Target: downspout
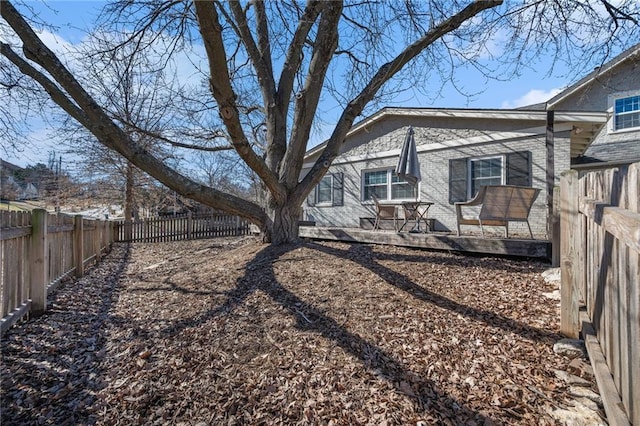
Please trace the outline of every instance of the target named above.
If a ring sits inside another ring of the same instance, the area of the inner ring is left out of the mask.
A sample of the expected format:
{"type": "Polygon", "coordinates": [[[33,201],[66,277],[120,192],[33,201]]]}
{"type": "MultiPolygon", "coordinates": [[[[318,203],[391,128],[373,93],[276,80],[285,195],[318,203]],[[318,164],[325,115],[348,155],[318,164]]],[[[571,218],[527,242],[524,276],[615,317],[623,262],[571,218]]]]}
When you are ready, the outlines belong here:
{"type": "Polygon", "coordinates": [[[545,104],[546,116],[546,134],[545,138],[546,158],[546,191],[547,213],[547,225],[546,227],[547,237],[552,243],[551,261],[553,266],[559,266],[560,260],[560,255],[559,251],[560,247],[559,234],[560,236],[559,223],[559,219],[554,211],[554,197],[555,175],[554,146],[554,110],[548,110],[549,105],[545,104]]]}

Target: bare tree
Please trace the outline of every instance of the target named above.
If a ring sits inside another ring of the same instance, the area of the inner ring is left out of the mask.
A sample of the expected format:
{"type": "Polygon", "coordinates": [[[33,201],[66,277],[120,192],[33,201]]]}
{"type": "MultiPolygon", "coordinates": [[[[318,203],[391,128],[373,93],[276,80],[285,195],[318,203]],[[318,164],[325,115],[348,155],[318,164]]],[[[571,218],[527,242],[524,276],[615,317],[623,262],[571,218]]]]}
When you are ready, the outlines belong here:
{"type": "Polygon", "coordinates": [[[125,29],[129,37],[122,44],[165,59],[195,42],[202,44],[207,59],[205,72],[213,102],[200,112],[214,118],[202,132],[218,136],[222,129],[226,141],[259,179],[268,192],[265,206],[201,183],[179,172],[137,141],[38,38],[27,22],[9,1],[1,1],[1,16],[21,40],[23,57],[10,44],[3,41],[0,53],[20,71],[38,83],[54,102],[105,145],[180,194],[216,208],[248,218],[262,229],[265,241],[277,244],[295,240],[302,202],[330,167],[355,120],[375,101],[435,79],[450,80],[456,66],[474,66],[486,75],[504,78],[519,71],[517,66],[543,54],[559,59],[579,57],[602,58],[637,37],[638,2],[627,0],[613,4],[605,0],[526,0],[504,4],[501,0],[469,1],[375,2],[309,1],[305,3],[273,1],[117,2],[105,12],[101,22],[125,29]],[[324,96],[333,96],[343,109],[321,155],[304,178],[299,176],[313,123],[318,117],[318,107],[324,96]],[[496,35],[500,33],[508,46],[494,66],[484,58],[498,55],[490,46],[496,35]],[[250,135],[261,124],[266,129],[263,147],[250,135]],[[155,48],[155,41],[169,37],[169,47],[161,51],[155,48]]]}
{"type": "MultiPolygon", "coordinates": [[[[100,38],[98,33],[90,37],[79,54],[91,58],[82,69],[77,71],[79,81],[93,93],[93,97],[114,122],[142,149],[153,151],[155,156],[166,161],[172,157],[171,146],[163,135],[164,126],[169,122],[175,105],[172,100],[172,79],[164,71],[131,45],[126,44],[121,48],[113,48],[123,42],[109,35],[100,38]]],[[[143,204],[142,193],[152,185],[151,178],[124,157],[100,144],[91,133],[76,121],[67,116],[58,132],[69,153],[81,159],[86,171],[102,181],[101,187],[108,194],[117,194],[123,198],[119,200],[124,206],[125,234],[131,233],[131,221],[138,216],[138,208],[143,204]]]]}

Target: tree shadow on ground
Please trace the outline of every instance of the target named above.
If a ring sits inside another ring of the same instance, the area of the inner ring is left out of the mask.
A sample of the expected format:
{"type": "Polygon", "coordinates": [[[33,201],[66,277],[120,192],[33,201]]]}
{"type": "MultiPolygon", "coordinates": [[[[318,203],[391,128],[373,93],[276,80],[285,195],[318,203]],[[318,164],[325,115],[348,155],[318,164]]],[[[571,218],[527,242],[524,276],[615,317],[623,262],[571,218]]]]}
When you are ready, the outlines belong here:
{"type": "Polygon", "coordinates": [[[104,386],[100,364],[105,353],[106,335],[106,326],[112,306],[118,297],[117,286],[130,259],[130,248],[128,244],[116,245],[110,254],[104,258],[99,267],[88,270],[82,279],[66,283],[57,288],[49,297],[49,310],[43,315],[9,331],[2,339],[2,363],[1,425],[50,424],[62,425],[79,424],[94,424],[98,419],[91,409],[95,401],[95,393],[104,386]]]}
{"type": "MultiPolygon", "coordinates": [[[[195,328],[202,326],[215,317],[229,313],[257,290],[262,292],[286,310],[296,320],[296,328],[305,332],[316,333],[333,342],[344,351],[360,361],[363,366],[374,375],[387,383],[397,392],[412,400],[415,405],[415,410],[428,418],[447,423],[458,423],[493,424],[492,420],[438,389],[434,382],[413,372],[409,366],[370,341],[348,330],[342,325],[283,286],[278,280],[273,266],[280,258],[301,245],[289,245],[285,246],[270,246],[263,249],[247,264],[245,273],[237,282],[237,286],[229,292],[225,303],[194,318],[179,320],[163,330],[167,339],[188,328],[195,328]]],[[[315,245],[310,248],[319,249],[315,245]]]]}
{"type": "MultiPolygon", "coordinates": [[[[429,290],[415,283],[402,274],[386,267],[377,262],[381,259],[401,262],[406,261],[407,256],[401,255],[395,256],[387,254],[381,255],[374,252],[370,246],[362,245],[350,245],[349,250],[343,250],[312,242],[305,242],[304,246],[333,256],[352,261],[374,273],[390,285],[403,291],[415,298],[444,309],[449,310],[473,320],[482,322],[489,326],[494,327],[517,334],[526,339],[542,341],[552,343],[562,338],[558,333],[530,326],[492,311],[476,308],[459,303],[449,298],[429,290]]],[[[416,256],[411,261],[430,262],[433,258],[428,256],[416,256]]]]}

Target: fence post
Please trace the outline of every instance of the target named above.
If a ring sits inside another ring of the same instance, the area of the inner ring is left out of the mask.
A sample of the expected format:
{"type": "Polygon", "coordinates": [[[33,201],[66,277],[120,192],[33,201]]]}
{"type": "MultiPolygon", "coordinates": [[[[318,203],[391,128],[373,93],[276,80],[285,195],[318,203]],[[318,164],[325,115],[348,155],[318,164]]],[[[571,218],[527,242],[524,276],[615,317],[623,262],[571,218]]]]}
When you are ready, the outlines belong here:
{"type": "Polygon", "coordinates": [[[553,212],[551,220],[551,232],[552,250],[551,259],[552,267],[560,267],[560,210],[559,206],[560,192],[560,188],[555,185],[553,193],[553,212]]]}
{"type": "Polygon", "coordinates": [[[105,254],[109,252],[110,245],[109,244],[109,233],[110,229],[109,225],[109,221],[105,219],[103,223],[103,236],[102,240],[105,253],[105,254]]]}
{"type": "Polygon", "coordinates": [[[581,249],[583,251],[579,222],[580,217],[579,206],[579,189],[578,171],[571,170],[562,174],[560,194],[561,198],[560,202],[561,254],[561,316],[560,333],[568,337],[577,338],[580,330],[579,323],[579,308],[578,304],[579,290],[582,286],[580,282],[580,269],[585,267],[579,263],[581,249]]]}
{"type": "Polygon", "coordinates": [[[46,311],[47,299],[47,286],[49,282],[48,242],[47,239],[47,212],[43,209],[34,209],[32,212],[32,232],[31,255],[32,260],[31,267],[31,275],[29,296],[32,304],[31,306],[32,312],[35,316],[40,315],[46,311]]]}
{"type": "Polygon", "coordinates": [[[193,216],[191,211],[188,211],[187,216],[187,240],[191,240],[192,239],[193,223],[193,216]]]}
{"type": "Polygon", "coordinates": [[[73,250],[73,256],[75,268],[75,277],[78,278],[82,277],[84,274],[84,246],[83,223],[83,215],[77,215],[74,217],[73,250]]]}
{"type": "Polygon", "coordinates": [[[101,251],[102,243],[101,239],[102,229],[102,225],[101,220],[96,220],[94,226],[94,242],[95,262],[98,263],[101,258],[101,251]]]}

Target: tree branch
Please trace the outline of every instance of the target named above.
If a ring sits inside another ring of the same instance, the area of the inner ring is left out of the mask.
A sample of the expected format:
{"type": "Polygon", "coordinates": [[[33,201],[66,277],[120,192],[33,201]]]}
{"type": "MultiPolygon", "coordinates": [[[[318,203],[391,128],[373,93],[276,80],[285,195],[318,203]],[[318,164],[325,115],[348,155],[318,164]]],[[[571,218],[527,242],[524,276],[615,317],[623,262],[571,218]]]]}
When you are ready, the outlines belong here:
{"type": "Polygon", "coordinates": [[[315,0],[308,0],[304,11],[299,21],[291,42],[288,48],[279,81],[276,95],[275,108],[272,110],[274,119],[267,124],[267,135],[270,141],[267,151],[267,162],[273,170],[280,169],[281,163],[286,153],[287,147],[287,119],[296,75],[301,65],[303,58],[302,50],[308,35],[322,9],[323,3],[315,0]]]}
{"type": "Polygon", "coordinates": [[[145,129],[128,120],[126,120],[120,117],[114,117],[114,120],[118,121],[139,133],[150,137],[154,139],[171,145],[175,147],[208,152],[217,152],[227,150],[234,150],[232,145],[208,147],[206,146],[189,144],[178,142],[164,136],[159,133],[145,129]]]}
{"type": "Polygon", "coordinates": [[[285,188],[280,184],[276,175],[261,158],[257,156],[248,142],[239,118],[239,113],[236,103],[236,96],[233,90],[228,72],[226,54],[222,34],[222,29],[218,19],[218,14],[214,3],[207,1],[195,1],[195,8],[200,30],[202,36],[209,61],[211,91],[219,106],[220,115],[229,133],[232,144],[240,156],[247,164],[253,170],[258,174],[275,199],[282,203],[286,199],[285,188]]]}
{"type": "Polygon", "coordinates": [[[372,79],[358,95],[347,105],[340,118],[322,153],[316,161],[309,172],[296,188],[291,197],[296,202],[302,202],[306,196],[321,179],[337,155],[340,147],[343,143],[347,133],[352,126],[354,121],[362,112],[364,108],[371,100],[384,83],[390,79],[408,63],[429,46],[446,34],[460,27],[463,23],[485,10],[499,6],[504,1],[500,0],[484,0],[482,1],[475,1],[454,15],[434,27],[422,37],[407,47],[390,62],[382,66],[372,79]]]}
{"type": "Polygon", "coordinates": [[[283,160],[281,169],[288,187],[295,187],[298,181],[309,136],[319,101],[327,70],[338,44],[338,24],[342,14],[343,4],[337,0],[326,3],[321,15],[308,72],[304,84],[302,92],[297,96],[293,122],[295,123],[287,151],[283,160]]]}
{"type": "MultiPolygon", "coordinates": [[[[213,207],[244,217],[261,226],[270,220],[261,207],[256,204],[195,182],[167,166],[133,141],[117,126],[80,85],[73,76],[51,51],[42,42],[35,33],[9,1],[3,0],[0,15],[11,27],[23,42],[23,49],[28,58],[43,67],[77,104],[75,114],[78,115],[80,109],[83,115],[81,123],[104,145],[118,152],[135,165],[157,179],[166,186],[185,196],[213,207]]],[[[54,91],[53,101],[66,111],[71,102],[67,96],[61,97],[54,91]]],[[[46,90],[51,88],[47,77],[35,75],[35,81],[42,85],[46,90]]],[[[2,53],[8,51],[3,46],[2,53]]]]}
{"type": "Polygon", "coordinates": [[[638,26],[638,21],[632,16],[624,12],[606,0],[600,0],[605,7],[607,11],[615,23],[616,29],[619,25],[617,20],[628,20],[632,22],[638,26]]]}
{"type": "Polygon", "coordinates": [[[269,44],[269,37],[264,14],[264,5],[261,1],[255,2],[258,18],[258,38],[260,45],[260,49],[256,44],[251,32],[245,13],[238,0],[233,0],[229,4],[234,17],[238,25],[234,27],[237,31],[246,49],[253,66],[256,71],[262,92],[265,105],[268,105],[274,102],[275,85],[272,68],[271,54],[269,44]]]}

